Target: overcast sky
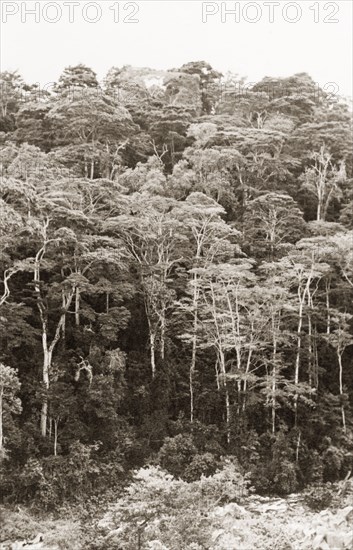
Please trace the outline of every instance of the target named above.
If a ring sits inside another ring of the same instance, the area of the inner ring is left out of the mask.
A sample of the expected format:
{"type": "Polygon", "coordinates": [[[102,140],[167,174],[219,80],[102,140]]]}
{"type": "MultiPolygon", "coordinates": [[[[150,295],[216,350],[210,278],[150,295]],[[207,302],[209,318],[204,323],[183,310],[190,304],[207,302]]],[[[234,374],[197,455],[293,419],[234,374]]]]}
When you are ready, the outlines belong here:
{"type": "Polygon", "coordinates": [[[246,2],[223,2],[223,12],[220,2],[149,0],[141,0],[133,4],[120,0],[120,12],[118,21],[117,2],[106,0],[95,2],[81,0],[71,7],[63,0],[55,2],[39,1],[36,18],[26,11],[34,7],[35,1],[2,1],[1,26],[1,70],[18,69],[26,81],[47,84],[57,79],[64,67],[82,62],[92,67],[102,79],[110,67],[128,65],[161,68],[176,68],[189,61],[206,60],[215,68],[224,72],[231,71],[255,81],[265,76],[286,76],[299,72],[308,72],[320,86],[334,82],[340,94],[352,96],[352,0],[289,2],[282,0],[266,7],[266,1],[246,2]],[[237,18],[224,12],[234,6],[237,10],[237,18]],[[124,22],[123,18],[139,22],[124,22]]]}

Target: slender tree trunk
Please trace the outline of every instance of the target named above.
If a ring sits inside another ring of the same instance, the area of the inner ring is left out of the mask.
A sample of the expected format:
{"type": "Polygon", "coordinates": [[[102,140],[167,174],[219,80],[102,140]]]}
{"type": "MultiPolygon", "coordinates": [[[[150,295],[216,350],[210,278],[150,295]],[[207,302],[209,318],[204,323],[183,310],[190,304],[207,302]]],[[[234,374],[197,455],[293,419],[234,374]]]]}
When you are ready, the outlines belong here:
{"type": "Polygon", "coordinates": [[[319,196],[318,200],[317,209],[317,221],[321,221],[321,199],[319,196]]]}
{"type": "MultiPolygon", "coordinates": [[[[72,290],[66,300],[66,306],[64,312],[61,316],[56,328],[55,334],[51,343],[48,347],[47,325],[47,321],[43,315],[42,318],[42,338],[43,358],[42,379],[46,392],[50,386],[50,371],[51,369],[53,352],[60,338],[63,327],[65,323],[66,313],[71,304],[75,289],[72,290]]],[[[48,400],[47,395],[44,395],[42,403],[40,427],[42,437],[46,437],[47,429],[48,405],[48,400]]]]}
{"type": "MultiPolygon", "coordinates": [[[[63,288],[61,292],[62,294],[62,310],[66,309],[65,308],[66,300],[66,296],[65,291],[63,288]]],[[[65,340],[66,336],[66,318],[65,320],[62,327],[62,339],[65,340]]],[[[61,268],[61,275],[63,281],[65,277],[65,275],[64,270],[65,269],[61,268]]],[[[62,256],[63,258],[63,255],[62,256]]]]}
{"type": "Polygon", "coordinates": [[[78,286],[77,286],[75,290],[75,323],[76,327],[79,327],[80,325],[80,312],[79,314],[80,306],[80,290],[78,286]]]}
{"type": "Polygon", "coordinates": [[[325,182],[325,177],[322,173],[321,175],[320,173],[317,185],[317,196],[318,200],[317,209],[317,221],[321,221],[323,218],[323,204],[324,200],[325,182]]]}
{"type": "Polygon", "coordinates": [[[47,237],[47,231],[50,219],[47,219],[42,226],[43,245],[36,255],[34,266],[34,285],[36,293],[37,302],[42,328],[42,343],[43,355],[42,380],[45,392],[43,396],[40,420],[40,430],[42,437],[46,437],[47,430],[48,408],[48,398],[47,394],[50,384],[50,372],[53,352],[61,336],[65,326],[66,317],[66,313],[70,307],[75,290],[74,286],[67,295],[63,295],[63,304],[62,302],[63,311],[58,322],[53,339],[50,345],[48,343],[48,324],[47,311],[42,299],[40,281],[40,275],[41,261],[45,253],[48,242],[50,242],[47,237]]]}
{"type": "Polygon", "coordinates": [[[312,339],[312,325],[311,312],[309,312],[307,317],[308,319],[308,381],[311,388],[313,384],[313,369],[312,358],[313,354],[312,339]]]}
{"type": "MultiPolygon", "coordinates": [[[[250,348],[248,352],[248,354],[245,372],[246,376],[243,383],[243,394],[244,392],[242,409],[244,413],[246,408],[247,394],[246,396],[247,388],[247,375],[249,374],[250,370],[251,360],[253,351],[250,346],[250,348]]],[[[252,341],[251,339],[251,343],[252,345],[252,341]]]]}
{"type": "Polygon", "coordinates": [[[330,290],[330,280],[326,280],[325,282],[326,300],[327,321],[326,332],[328,334],[330,334],[331,329],[331,325],[330,306],[330,298],[329,294],[330,290]]]}
{"type": "Polygon", "coordinates": [[[272,413],[272,433],[275,434],[276,424],[276,400],[277,370],[276,366],[277,356],[277,338],[275,318],[274,319],[275,314],[273,312],[272,317],[272,328],[273,342],[272,363],[273,361],[272,370],[272,397],[271,401],[272,413]]]}
{"type": "MultiPolygon", "coordinates": [[[[43,350],[44,358],[43,359],[42,379],[44,386],[46,392],[49,388],[50,381],[49,378],[49,373],[51,365],[52,356],[52,352],[48,349],[47,342],[47,337],[46,326],[43,330],[42,338],[43,350]]],[[[48,403],[47,395],[44,395],[42,400],[41,417],[40,425],[41,429],[41,433],[42,437],[46,437],[47,429],[48,403]]]]}
{"type": "Polygon", "coordinates": [[[198,274],[194,273],[194,277],[193,308],[193,323],[192,346],[192,350],[190,367],[189,372],[189,380],[190,402],[190,418],[191,424],[194,420],[194,376],[196,368],[197,339],[198,317],[198,301],[199,295],[197,275],[198,274]]]}
{"type": "Polygon", "coordinates": [[[155,376],[156,371],[155,354],[155,335],[150,329],[150,348],[151,360],[151,364],[152,378],[156,377],[155,376]]]}
{"type": "MultiPolygon", "coordinates": [[[[343,372],[342,355],[338,349],[337,354],[339,366],[339,389],[341,398],[342,400],[343,392],[343,372]]],[[[346,426],[345,411],[344,406],[342,401],[341,407],[342,423],[343,430],[346,434],[346,426]]]]}
{"type": "Polygon", "coordinates": [[[9,285],[8,287],[8,282],[11,278],[17,271],[18,270],[14,269],[12,270],[5,270],[4,275],[3,284],[4,290],[3,294],[0,298],[0,306],[4,304],[9,296],[10,294],[9,285]]]}
{"type": "Polygon", "coordinates": [[[217,390],[220,391],[220,385],[219,368],[219,363],[218,358],[215,363],[216,382],[217,390]]]}
{"type": "Polygon", "coordinates": [[[229,392],[228,390],[226,376],[225,357],[223,351],[219,350],[219,363],[220,369],[222,376],[222,385],[224,389],[225,393],[225,399],[226,419],[227,441],[228,445],[230,442],[230,432],[231,412],[231,408],[229,392]]]}
{"type": "Polygon", "coordinates": [[[58,429],[59,419],[54,419],[54,456],[57,456],[57,452],[58,434],[58,429]]]}
{"type": "Polygon", "coordinates": [[[160,349],[161,359],[164,360],[165,356],[165,340],[166,324],[165,307],[163,307],[163,309],[161,313],[161,322],[160,341],[160,349]]]}
{"type": "Polygon", "coordinates": [[[4,389],[0,388],[0,461],[1,459],[1,452],[3,448],[3,390],[4,389]]]}
{"type": "Polygon", "coordinates": [[[227,435],[227,442],[229,446],[231,440],[230,431],[231,412],[230,399],[229,392],[226,383],[225,384],[225,395],[226,411],[226,415],[227,435]]]}
{"type": "MultiPolygon", "coordinates": [[[[237,340],[240,336],[240,319],[238,297],[238,292],[236,292],[235,303],[235,315],[234,313],[231,300],[227,288],[225,288],[225,292],[227,300],[228,307],[231,318],[233,341],[234,339],[234,346],[236,353],[238,374],[240,375],[241,371],[242,361],[242,351],[237,340]]],[[[241,382],[240,378],[237,382],[237,415],[240,416],[241,398],[241,382]]]]}
{"type": "Polygon", "coordinates": [[[319,366],[318,357],[317,336],[317,327],[315,322],[314,327],[314,331],[313,352],[313,357],[314,377],[314,385],[317,390],[319,386],[319,366]]]}
{"type": "Polygon", "coordinates": [[[301,432],[299,431],[297,440],[296,451],[296,462],[300,461],[299,460],[299,455],[301,439],[301,432]]]}
{"type": "Polygon", "coordinates": [[[312,313],[314,309],[314,305],[313,298],[315,291],[311,293],[310,287],[307,287],[308,307],[308,362],[308,379],[310,387],[316,387],[315,372],[315,359],[314,350],[316,346],[316,335],[313,330],[312,313]]]}
{"type": "MultiPolygon", "coordinates": [[[[299,303],[299,307],[297,333],[297,349],[295,365],[295,371],[294,382],[296,387],[298,386],[299,382],[300,363],[301,347],[302,338],[301,334],[303,321],[303,297],[301,293],[302,289],[300,284],[298,290],[299,303]]],[[[295,427],[297,424],[298,395],[296,391],[294,398],[295,422],[295,427]]]]}
{"type": "Polygon", "coordinates": [[[196,334],[193,335],[192,344],[192,348],[191,363],[189,371],[189,382],[190,402],[190,422],[193,423],[194,419],[194,377],[196,361],[196,334]]]}
{"type": "Polygon", "coordinates": [[[276,428],[276,377],[276,367],[274,362],[273,366],[272,377],[272,433],[275,434],[276,428]]]}

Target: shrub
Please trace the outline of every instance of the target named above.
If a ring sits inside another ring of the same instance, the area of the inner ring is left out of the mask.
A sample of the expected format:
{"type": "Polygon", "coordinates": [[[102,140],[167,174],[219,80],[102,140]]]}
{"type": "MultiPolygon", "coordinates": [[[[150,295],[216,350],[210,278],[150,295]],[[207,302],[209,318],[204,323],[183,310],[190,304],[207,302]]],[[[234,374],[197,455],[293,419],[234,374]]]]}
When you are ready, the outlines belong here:
{"type": "MultiPolygon", "coordinates": [[[[81,545],[82,539],[82,535],[80,526],[78,522],[71,519],[54,520],[48,519],[41,514],[39,518],[26,510],[22,509],[14,510],[0,507],[1,537],[1,541],[29,540],[34,539],[39,533],[43,533],[43,538],[45,542],[45,549],[53,548],[63,550],[73,548],[77,550],[85,547],[81,545]]],[[[37,544],[32,546],[37,549],[37,544]]],[[[12,545],[17,548],[21,546],[12,545]]]]}
{"type": "Polygon", "coordinates": [[[213,499],[218,503],[234,502],[235,501],[240,502],[252,489],[250,486],[250,475],[242,472],[236,458],[234,457],[228,457],[223,459],[222,459],[220,467],[214,475],[206,478],[201,478],[199,483],[202,493],[207,494],[211,500],[213,499]]]}
{"type": "Polygon", "coordinates": [[[184,471],[183,478],[187,481],[195,481],[201,478],[202,475],[207,477],[214,474],[220,464],[219,460],[211,453],[204,453],[202,454],[198,454],[193,457],[191,463],[186,467],[184,471]]]}
{"type": "Polygon", "coordinates": [[[324,465],[320,453],[316,449],[312,449],[305,444],[302,448],[299,457],[297,477],[298,477],[300,481],[301,487],[305,486],[308,483],[312,483],[317,484],[322,482],[323,478],[324,465]]]}
{"type": "Polygon", "coordinates": [[[327,483],[325,484],[317,484],[312,486],[306,490],[304,494],[304,498],[305,502],[309,508],[315,511],[320,511],[329,507],[332,503],[335,497],[335,492],[331,483],[327,483]]]}
{"type": "Polygon", "coordinates": [[[25,511],[22,510],[14,511],[9,508],[0,507],[1,538],[1,541],[10,540],[33,539],[42,529],[39,519],[33,517],[25,511]]]}
{"type": "Polygon", "coordinates": [[[136,550],[140,539],[141,548],[161,548],[165,547],[169,550],[184,550],[212,548],[211,534],[217,526],[217,520],[212,513],[218,502],[239,499],[247,493],[248,481],[238,470],[234,461],[225,460],[222,469],[211,476],[189,483],[177,478],[155,466],[141,469],[134,474],[133,482],[126,488],[125,493],[99,524],[104,536],[100,538],[100,549],[136,550]]]}
{"type": "Polygon", "coordinates": [[[344,461],[345,454],[343,449],[330,445],[323,454],[324,472],[324,481],[335,481],[339,479],[341,475],[341,472],[344,461]]]}
{"type": "Polygon", "coordinates": [[[288,494],[296,490],[297,486],[296,468],[294,464],[288,460],[284,460],[281,464],[274,476],[273,481],[275,489],[278,494],[288,494]]]}
{"type": "Polygon", "coordinates": [[[77,502],[91,495],[98,494],[115,484],[119,483],[124,471],[119,453],[113,452],[103,456],[97,453],[99,445],[85,445],[76,441],[71,447],[68,455],[52,456],[39,459],[30,458],[26,463],[20,473],[7,471],[0,488],[5,490],[9,500],[11,500],[11,495],[15,496],[17,502],[33,502],[38,508],[49,509],[56,508],[66,502],[77,502]]]}
{"type": "Polygon", "coordinates": [[[280,431],[275,437],[271,436],[270,442],[273,442],[271,450],[266,450],[265,460],[252,470],[252,482],[259,493],[264,494],[271,494],[284,495],[292,492],[296,490],[298,486],[296,465],[293,450],[290,444],[290,440],[284,432],[280,431]]]}
{"type": "Polygon", "coordinates": [[[179,434],[174,437],[166,439],[157,456],[157,463],[164,469],[175,477],[183,477],[186,469],[191,463],[194,457],[197,453],[197,449],[194,444],[192,436],[183,434],[179,434]]]}

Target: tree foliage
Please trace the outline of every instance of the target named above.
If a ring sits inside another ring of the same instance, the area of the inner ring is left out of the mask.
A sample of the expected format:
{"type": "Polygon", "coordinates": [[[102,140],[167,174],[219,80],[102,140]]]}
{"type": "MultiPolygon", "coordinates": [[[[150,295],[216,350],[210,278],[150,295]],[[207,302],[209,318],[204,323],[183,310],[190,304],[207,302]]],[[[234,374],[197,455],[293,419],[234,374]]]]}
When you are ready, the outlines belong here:
{"type": "MultiPolygon", "coordinates": [[[[169,71],[113,67],[100,87],[93,70],[83,65],[66,68],[51,92],[41,93],[15,73],[1,72],[0,153],[0,270],[1,449],[5,448],[8,459],[2,465],[4,499],[43,500],[48,507],[73,497],[75,487],[80,495],[119,482],[122,470],[156,461],[177,478],[173,483],[196,483],[201,475],[213,475],[223,457],[231,454],[248,470],[258,491],[284,494],[319,478],[332,481],[350,471],[352,456],[352,314],[353,280],[351,124],[348,106],[318,90],[310,76],[300,73],[284,79],[267,78],[243,90],[244,80],[236,75],[222,75],[202,60],[169,71]]],[[[165,475],[153,470],[152,481],[167,486],[165,475]]]]}

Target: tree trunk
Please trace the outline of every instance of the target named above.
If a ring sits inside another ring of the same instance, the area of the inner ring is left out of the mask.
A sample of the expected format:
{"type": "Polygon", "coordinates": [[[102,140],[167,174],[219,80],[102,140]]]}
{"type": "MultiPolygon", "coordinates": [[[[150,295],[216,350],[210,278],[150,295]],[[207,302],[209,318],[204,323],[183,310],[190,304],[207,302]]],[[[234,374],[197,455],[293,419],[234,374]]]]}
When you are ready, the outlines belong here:
{"type": "Polygon", "coordinates": [[[317,209],[317,221],[321,221],[321,200],[319,196],[318,200],[317,209]]]}
{"type": "Polygon", "coordinates": [[[39,311],[42,328],[42,342],[43,356],[42,379],[45,391],[42,402],[40,421],[40,430],[42,437],[46,437],[47,430],[48,408],[48,398],[47,393],[50,383],[50,371],[53,352],[65,327],[66,313],[70,307],[75,290],[74,286],[65,298],[64,293],[62,305],[63,311],[58,322],[53,339],[49,347],[48,344],[48,324],[47,311],[42,300],[40,282],[40,275],[41,261],[43,258],[46,250],[46,246],[49,241],[47,239],[47,229],[49,225],[49,218],[44,223],[42,228],[43,236],[43,245],[36,255],[34,267],[34,284],[36,293],[37,305],[39,311]]]}
{"type": "MultiPolygon", "coordinates": [[[[297,331],[297,351],[295,365],[295,375],[294,380],[295,386],[298,386],[299,382],[300,361],[301,343],[302,339],[301,335],[303,319],[303,300],[301,294],[301,290],[300,286],[298,290],[299,300],[299,315],[297,331]]],[[[294,397],[295,422],[295,427],[297,424],[297,419],[298,397],[297,392],[294,397]]]]}
{"type": "Polygon", "coordinates": [[[227,384],[226,376],[225,357],[223,351],[219,351],[219,364],[222,377],[222,385],[224,389],[225,393],[225,398],[226,420],[227,442],[230,443],[230,431],[231,411],[230,398],[228,389],[227,384]]]}
{"type": "Polygon", "coordinates": [[[227,442],[229,446],[231,440],[230,433],[230,432],[231,410],[229,392],[225,381],[225,394],[226,412],[226,416],[227,436],[227,442]]]}
{"type": "Polygon", "coordinates": [[[151,330],[150,333],[150,346],[151,360],[151,364],[152,378],[156,377],[155,376],[156,369],[155,356],[155,335],[151,330]]]}
{"type": "Polygon", "coordinates": [[[317,335],[317,327],[315,322],[314,327],[314,331],[313,352],[313,356],[314,376],[314,385],[317,390],[319,386],[319,363],[318,356],[317,335]]]}
{"type": "MultiPolygon", "coordinates": [[[[65,310],[62,314],[56,328],[55,334],[51,343],[48,347],[47,334],[47,321],[42,314],[42,336],[43,358],[42,380],[46,390],[48,390],[50,385],[50,373],[52,362],[52,358],[53,352],[59,340],[64,324],[65,324],[66,314],[71,304],[75,289],[73,289],[67,297],[65,310]]],[[[42,437],[46,437],[47,428],[48,406],[48,400],[47,395],[44,395],[42,403],[40,427],[42,437]]]]}
{"type": "Polygon", "coordinates": [[[54,419],[54,456],[57,456],[57,451],[58,433],[58,429],[59,419],[54,419]]]}
{"type": "Polygon", "coordinates": [[[2,401],[3,397],[3,389],[1,389],[0,392],[0,461],[1,459],[1,452],[3,448],[3,405],[2,401]]]}
{"type": "MultiPolygon", "coordinates": [[[[244,392],[243,399],[242,409],[245,413],[247,397],[246,391],[247,393],[247,375],[248,375],[250,371],[251,361],[253,351],[250,346],[250,348],[248,352],[248,354],[245,372],[246,376],[243,383],[243,394],[244,392]]],[[[252,345],[252,341],[251,339],[251,343],[252,345]]]]}
{"type": "MultiPolygon", "coordinates": [[[[62,339],[65,340],[66,336],[66,317],[65,319],[62,326],[62,339]]],[[[64,310],[65,306],[65,294],[63,290],[62,292],[62,307],[64,310]]]]}
{"type": "Polygon", "coordinates": [[[194,420],[194,389],[193,380],[195,371],[196,361],[196,334],[193,335],[192,346],[192,352],[190,368],[189,373],[189,380],[190,402],[190,420],[192,424],[194,420]]]}
{"type": "MultiPolygon", "coordinates": [[[[42,336],[43,350],[44,357],[43,362],[42,379],[44,386],[46,392],[49,388],[49,373],[51,365],[52,356],[52,352],[48,349],[47,344],[47,335],[45,329],[42,336]]],[[[40,425],[41,429],[41,433],[42,437],[46,437],[47,429],[48,403],[47,395],[44,395],[42,400],[41,417],[40,425]]]]}
{"type": "Polygon", "coordinates": [[[312,323],[311,312],[309,312],[307,317],[308,321],[308,380],[310,387],[312,387],[313,381],[313,364],[312,359],[313,355],[312,338],[312,323]]]}
{"type": "Polygon", "coordinates": [[[296,462],[300,461],[299,460],[299,455],[301,439],[301,432],[299,431],[297,440],[296,451],[296,462]]]}
{"type": "MultiPolygon", "coordinates": [[[[299,306],[298,318],[297,337],[297,351],[295,365],[295,376],[294,380],[295,386],[298,386],[299,382],[300,360],[301,350],[302,336],[301,336],[303,321],[303,311],[307,290],[310,285],[310,277],[309,277],[306,284],[304,290],[299,282],[298,290],[299,306]]],[[[295,422],[295,426],[297,426],[298,398],[298,394],[296,391],[294,398],[295,422]]]]}
{"type": "MultiPolygon", "coordinates": [[[[339,389],[341,398],[342,400],[343,392],[343,368],[342,359],[342,355],[339,351],[337,352],[339,367],[339,389]]],[[[346,425],[345,412],[343,403],[342,401],[341,407],[342,423],[343,430],[346,434],[346,425]]]]}
{"type": "Polygon", "coordinates": [[[80,325],[80,315],[79,311],[80,307],[80,290],[77,286],[75,292],[75,323],[76,327],[79,327],[80,325]]]}
{"type": "Polygon", "coordinates": [[[330,306],[330,299],[329,295],[330,287],[330,281],[328,281],[326,280],[325,284],[326,300],[327,320],[326,333],[329,334],[330,334],[331,329],[331,325],[330,306]]]}
{"type": "Polygon", "coordinates": [[[220,384],[219,373],[219,369],[218,367],[219,363],[218,359],[216,359],[215,366],[216,380],[217,390],[220,391],[220,384]]]}
{"type": "Polygon", "coordinates": [[[192,345],[191,364],[190,362],[189,377],[190,401],[190,418],[191,424],[194,420],[194,386],[193,381],[196,368],[197,337],[198,317],[198,297],[199,295],[197,283],[197,275],[198,274],[194,273],[194,282],[193,305],[193,326],[192,345]]]}
{"type": "Polygon", "coordinates": [[[277,355],[277,339],[276,328],[275,324],[274,313],[272,315],[272,326],[273,348],[272,359],[273,363],[272,368],[272,398],[271,402],[272,410],[272,433],[275,434],[276,422],[276,383],[277,371],[276,367],[277,355]]]}
{"type": "Polygon", "coordinates": [[[160,349],[161,359],[164,360],[165,356],[165,340],[166,322],[165,311],[165,307],[163,307],[163,309],[161,313],[161,322],[160,341],[160,349]]]}
{"type": "Polygon", "coordinates": [[[275,434],[276,424],[276,399],[275,395],[276,389],[276,368],[274,363],[273,367],[272,378],[272,434],[275,434]]]}

